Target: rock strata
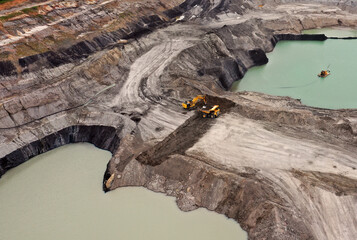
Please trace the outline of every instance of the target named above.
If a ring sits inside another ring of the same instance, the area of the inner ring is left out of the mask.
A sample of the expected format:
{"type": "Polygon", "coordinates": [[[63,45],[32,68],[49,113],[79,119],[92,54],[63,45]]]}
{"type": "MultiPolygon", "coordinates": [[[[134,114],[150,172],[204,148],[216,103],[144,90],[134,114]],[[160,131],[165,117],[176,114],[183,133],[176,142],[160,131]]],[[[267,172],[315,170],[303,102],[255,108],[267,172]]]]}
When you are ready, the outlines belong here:
{"type": "Polygon", "coordinates": [[[65,128],[54,133],[46,136],[10,153],[4,157],[0,158],[0,177],[7,171],[12,168],[17,166],[33,157],[69,143],[88,142],[93,144],[97,147],[103,149],[108,150],[113,153],[114,153],[118,146],[119,146],[120,140],[116,132],[117,131],[114,127],[100,126],[83,126],[73,126],[65,128]]]}
{"type": "Polygon", "coordinates": [[[67,143],[87,141],[112,152],[113,156],[104,175],[103,187],[106,192],[122,186],[141,186],[176,197],[178,205],[184,212],[204,207],[234,219],[247,231],[250,239],[354,239],[356,235],[356,209],[357,154],[356,150],[357,110],[333,110],[314,108],[302,105],[299,100],[250,92],[232,93],[227,91],[234,81],[241,79],[250,67],[268,63],[266,53],[272,51],[279,40],[326,40],[324,35],[301,35],[301,30],[319,27],[357,27],[355,3],[335,1],[217,1],[160,1],[132,2],[114,1],[78,1],[75,5],[63,5],[54,1],[31,10],[26,16],[19,15],[14,19],[6,17],[11,9],[4,12],[0,27],[0,60],[0,174],[38,154],[67,143]],[[210,105],[219,104],[223,113],[218,119],[202,119],[196,110],[190,111],[183,110],[180,103],[199,94],[206,94],[210,105]]]}

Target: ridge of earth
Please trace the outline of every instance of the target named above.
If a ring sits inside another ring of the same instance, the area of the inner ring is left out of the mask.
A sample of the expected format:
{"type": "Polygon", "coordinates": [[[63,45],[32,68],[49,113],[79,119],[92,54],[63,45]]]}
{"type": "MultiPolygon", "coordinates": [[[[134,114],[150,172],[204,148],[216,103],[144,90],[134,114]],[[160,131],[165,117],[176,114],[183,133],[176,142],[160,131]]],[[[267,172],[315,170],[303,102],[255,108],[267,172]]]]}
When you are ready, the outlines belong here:
{"type": "MultiPolygon", "coordinates": [[[[178,206],[186,212],[202,206],[235,219],[248,234],[249,239],[354,239],[357,234],[357,158],[356,143],[357,111],[352,109],[332,110],[308,107],[293,99],[251,92],[235,93],[226,91],[234,81],[241,79],[249,67],[267,63],[266,52],[272,51],[278,40],[302,39],[301,30],[322,27],[357,27],[356,3],[337,1],[208,1],[204,0],[186,1],[115,1],[40,1],[30,5],[26,1],[18,8],[0,9],[0,175],[36,155],[67,143],[87,141],[114,153],[104,176],[103,187],[106,192],[124,186],[141,186],[176,197],[178,206]],[[179,103],[198,94],[207,94],[209,103],[219,104],[223,114],[218,119],[202,119],[196,111],[184,111],[179,103]]],[[[315,40],[323,40],[325,36],[317,35],[315,40]]]]}

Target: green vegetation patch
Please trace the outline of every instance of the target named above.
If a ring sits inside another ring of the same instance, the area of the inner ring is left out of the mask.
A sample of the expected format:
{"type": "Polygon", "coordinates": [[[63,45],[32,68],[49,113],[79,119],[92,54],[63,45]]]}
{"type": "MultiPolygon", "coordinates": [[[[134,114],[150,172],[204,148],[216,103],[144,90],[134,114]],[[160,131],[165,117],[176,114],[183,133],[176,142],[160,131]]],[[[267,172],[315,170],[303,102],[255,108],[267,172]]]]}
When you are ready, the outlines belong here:
{"type": "Polygon", "coordinates": [[[129,17],[132,15],[133,15],[133,13],[129,11],[124,11],[126,12],[120,13],[118,17],[120,18],[124,18],[129,17]]]}
{"type": "Polygon", "coordinates": [[[13,1],[14,0],[0,0],[0,4],[2,4],[13,1]]]}
{"type": "Polygon", "coordinates": [[[8,60],[9,55],[10,57],[10,52],[6,51],[2,52],[0,54],[0,60],[8,60]]]}
{"type": "Polygon", "coordinates": [[[46,20],[46,17],[44,15],[38,14],[35,16],[43,20],[46,20]]]}
{"type": "Polygon", "coordinates": [[[33,14],[37,13],[38,9],[38,6],[34,6],[34,7],[22,9],[21,11],[11,13],[7,15],[3,16],[0,17],[0,20],[5,21],[6,21],[14,17],[24,14],[33,14]]]}
{"type": "Polygon", "coordinates": [[[16,49],[16,56],[19,58],[28,56],[33,55],[39,53],[27,45],[23,43],[21,43],[17,45],[15,49],[16,49]]]}
{"type": "Polygon", "coordinates": [[[34,6],[34,7],[22,9],[21,11],[26,14],[37,13],[38,7],[39,6],[34,6]]]}
{"type": "Polygon", "coordinates": [[[12,18],[20,15],[24,13],[22,12],[16,12],[3,16],[0,17],[0,20],[4,20],[5,21],[12,18]]]}

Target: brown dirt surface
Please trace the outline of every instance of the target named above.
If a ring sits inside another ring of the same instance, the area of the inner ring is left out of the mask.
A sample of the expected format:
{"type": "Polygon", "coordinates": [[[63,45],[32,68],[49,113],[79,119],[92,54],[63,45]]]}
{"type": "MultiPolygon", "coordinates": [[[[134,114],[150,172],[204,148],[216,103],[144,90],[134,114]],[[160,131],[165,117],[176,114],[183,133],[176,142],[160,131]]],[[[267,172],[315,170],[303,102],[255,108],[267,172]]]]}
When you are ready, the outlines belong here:
{"type": "Polygon", "coordinates": [[[4,28],[2,23],[0,21],[0,31],[4,33],[8,33],[7,32],[4,28]]]}
{"type": "Polygon", "coordinates": [[[310,184],[311,186],[315,186],[326,190],[334,193],[338,196],[347,195],[357,195],[357,180],[349,178],[344,176],[331,173],[326,173],[313,171],[309,172],[307,171],[303,171],[293,170],[292,172],[294,176],[302,181],[302,182],[310,184]]]}
{"type": "Polygon", "coordinates": [[[13,7],[19,7],[17,6],[22,5],[30,1],[28,0],[11,0],[13,1],[9,1],[4,3],[0,3],[0,11],[3,10],[11,9],[13,7]]]}

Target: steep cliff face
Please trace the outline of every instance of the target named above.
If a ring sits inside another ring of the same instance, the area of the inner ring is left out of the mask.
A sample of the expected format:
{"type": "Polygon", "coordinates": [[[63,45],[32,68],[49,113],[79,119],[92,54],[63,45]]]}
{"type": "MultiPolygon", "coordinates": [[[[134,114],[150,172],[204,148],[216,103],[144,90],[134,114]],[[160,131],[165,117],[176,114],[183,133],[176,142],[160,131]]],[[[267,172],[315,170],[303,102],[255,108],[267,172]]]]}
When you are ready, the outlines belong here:
{"type": "MultiPolygon", "coordinates": [[[[194,17],[214,16],[218,12],[227,9],[229,4],[224,2],[215,6],[209,1],[202,0],[174,1],[164,2],[148,1],[144,4],[140,2],[123,2],[111,0],[112,1],[95,1],[91,3],[51,1],[47,4],[36,5],[29,8],[21,8],[11,13],[4,14],[2,18],[2,40],[0,40],[0,47],[3,51],[2,58],[7,60],[1,62],[5,67],[0,69],[0,75],[11,76],[23,73],[34,72],[44,67],[51,68],[70,63],[78,64],[79,61],[98,51],[124,43],[126,39],[135,39],[146,33],[150,32],[157,27],[166,25],[182,15],[187,13],[186,17],[193,17],[188,11],[200,5],[200,15],[194,17]],[[15,13],[18,17],[12,18],[15,13]],[[102,34],[99,30],[105,31],[102,34]]],[[[250,6],[242,1],[231,6],[237,6],[235,10],[241,13],[250,6]]]]}
{"type": "Polygon", "coordinates": [[[186,211],[202,206],[237,220],[248,233],[250,239],[352,239],[357,234],[355,228],[351,228],[356,222],[356,146],[357,119],[356,110],[333,110],[310,108],[291,98],[275,97],[257,93],[232,93],[225,91],[251,67],[267,63],[266,52],[272,51],[278,40],[325,40],[325,35],[300,35],[301,30],[319,27],[357,27],[353,3],[314,1],[313,5],[302,1],[212,1],[199,0],[159,2],[153,0],[144,2],[108,1],[88,1],[72,3],[51,2],[26,11],[27,17],[20,6],[20,15],[9,17],[10,12],[2,12],[1,36],[0,119],[0,174],[35,155],[67,143],[86,141],[114,152],[103,181],[106,192],[121,186],[139,185],[177,197],[179,207],[186,211]],[[196,111],[184,111],[179,103],[198,94],[208,94],[209,104],[220,104],[223,115],[217,119],[201,119],[196,111]]]}
{"type": "MultiPolygon", "coordinates": [[[[146,32],[148,32],[166,21],[163,16],[134,14],[132,11],[136,8],[140,8],[143,12],[148,13],[149,7],[156,8],[153,2],[154,6],[144,6],[143,10],[141,6],[123,6],[117,1],[109,1],[103,4],[97,3],[93,5],[54,7],[54,3],[46,8],[52,10],[39,14],[41,10],[35,9],[37,15],[27,17],[22,19],[5,22],[3,31],[8,37],[0,42],[0,46],[4,52],[3,57],[13,61],[5,61],[7,68],[1,69],[0,74],[4,76],[10,76],[23,73],[34,72],[42,68],[54,68],[65,64],[72,63],[78,64],[81,60],[87,58],[89,55],[124,41],[119,40],[124,39],[135,38],[146,32]],[[104,31],[102,35],[98,30],[104,31]],[[116,30],[110,32],[111,28],[116,30]],[[8,36],[12,33],[11,38],[8,36]],[[124,11],[120,11],[121,7],[124,11]],[[15,44],[9,45],[14,42],[15,44]]],[[[151,12],[155,15],[155,10],[151,12]]]]}
{"type": "Polygon", "coordinates": [[[87,142],[94,144],[96,147],[107,150],[114,153],[119,145],[120,139],[115,128],[111,127],[103,126],[83,126],[73,126],[65,128],[54,133],[46,136],[27,145],[9,154],[4,157],[0,158],[0,177],[8,170],[19,165],[33,157],[46,152],[53,149],[70,143],[87,142]]]}

